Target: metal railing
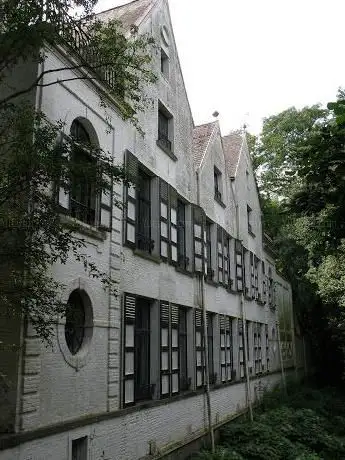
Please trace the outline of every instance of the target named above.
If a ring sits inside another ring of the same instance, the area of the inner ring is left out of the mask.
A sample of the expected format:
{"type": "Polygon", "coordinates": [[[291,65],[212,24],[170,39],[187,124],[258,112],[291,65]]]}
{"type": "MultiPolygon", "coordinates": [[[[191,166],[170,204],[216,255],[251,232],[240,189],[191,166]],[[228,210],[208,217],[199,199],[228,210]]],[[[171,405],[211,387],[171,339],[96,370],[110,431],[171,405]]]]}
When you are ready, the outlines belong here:
{"type": "Polygon", "coordinates": [[[104,62],[99,49],[96,45],[92,43],[92,37],[85,31],[87,22],[73,18],[59,6],[55,6],[53,1],[42,1],[42,13],[39,21],[51,24],[54,29],[56,34],[63,45],[68,47],[74,51],[83,65],[88,69],[96,73],[100,81],[107,83],[111,88],[115,88],[116,84],[116,76],[115,71],[111,63],[104,62]]]}

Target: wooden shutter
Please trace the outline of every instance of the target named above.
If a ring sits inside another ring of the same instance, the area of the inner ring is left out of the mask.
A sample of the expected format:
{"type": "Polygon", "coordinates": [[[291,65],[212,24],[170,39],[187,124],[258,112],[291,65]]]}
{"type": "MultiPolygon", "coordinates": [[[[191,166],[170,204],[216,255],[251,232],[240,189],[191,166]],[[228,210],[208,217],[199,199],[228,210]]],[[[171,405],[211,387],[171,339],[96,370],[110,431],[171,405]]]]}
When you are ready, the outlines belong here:
{"type": "Polygon", "coordinates": [[[202,311],[197,309],[195,311],[195,338],[196,360],[196,386],[199,387],[203,385],[204,381],[204,374],[205,370],[204,361],[204,345],[203,330],[202,311]]]}
{"type": "Polygon", "coordinates": [[[236,278],[237,290],[239,291],[243,291],[244,272],[243,259],[243,250],[241,242],[237,239],[235,242],[235,254],[236,274],[236,278]]]}
{"type": "Polygon", "coordinates": [[[161,372],[161,397],[168,397],[170,394],[170,366],[171,368],[170,359],[170,319],[169,304],[166,302],[161,302],[160,307],[160,321],[161,339],[160,343],[161,347],[161,366],[160,364],[161,372]]]}
{"type": "Polygon", "coordinates": [[[241,379],[245,377],[245,370],[244,361],[245,357],[244,352],[244,332],[243,321],[242,319],[238,319],[238,332],[239,352],[239,359],[240,377],[241,379]]]}
{"type": "Polygon", "coordinates": [[[180,374],[179,339],[179,309],[177,305],[172,305],[171,308],[171,391],[172,395],[177,394],[179,391],[180,374]]]}
{"type": "Polygon", "coordinates": [[[125,199],[125,211],[126,215],[125,224],[125,243],[130,246],[135,247],[136,243],[136,232],[137,210],[137,196],[136,189],[135,185],[137,180],[138,166],[138,162],[135,156],[128,151],[126,153],[126,172],[129,180],[132,182],[131,185],[126,186],[125,199]]]}
{"type": "Polygon", "coordinates": [[[111,178],[107,175],[103,174],[103,181],[107,183],[107,186],[103,189],[101,193],[100,204],[100,227],[108,231],[110,231],[112,227],[112,213],[113,191],[112,182],[111,178]]]}
{"type": "Polygon", "coordinates": [[[224,231],[223,238],[223,254],[224,260],[223,264],[224,264],[223,268],[224,272],[224,285],[226,288],[230,288],[230,238],[228,234],[224,231]]]}
{"type": "Polygon", "coordinates": [[[223,229],[219,226],[218,225],[217,232],[217,256],[218,276],[218,282],[221,284],[225,283],[224,282],[223,273],[224,275],[224,270],[223,249],[223,229]]]}
{"type": "Polygon", "coordinates": [[[251,296],[254,300],[255,296],[255,275],[254,270],[255,272],[254,265],[254,255],[251,251],[250,253],[250,274],[251,282],[250,280],[251,288],[251,296]]]}
{"type": "Polygon", "coordinates": [[[199,273],[204,271],[204,218],[202,208],[195,206],[193,208],[193,226],[194,248],[194,271],[199,273]]]}
{"type": "Polygon", "coordinates": [[[169,254],[169,213],[170,215],[169,206],[169,187],[167,183],[160,178],[160,255],[163,260],[168,260],[169,254]]]}
{"type": "Polygon", "coordinates": [[[221,380],[223,383],[232,379],[233,364],[232,345],[232,320],[229,316],[220,315],[220,334],[221,366],[221,380]]]}
{"type": "Polygon", "coordinates": [[[177,249],[177,194],[175,190],[171,187],[170,188],[170,244],[170,262],[174,265],[176,265],[178,260],[177,249]]]}
{"type": "Polygon", "coordinates": [[[129,405],[134,404],[135,400],[135,328],[136,306],[136,297],[125,293],[124,307],[125,319],[124,344],[124,400],[124,405],[129,405]]]}

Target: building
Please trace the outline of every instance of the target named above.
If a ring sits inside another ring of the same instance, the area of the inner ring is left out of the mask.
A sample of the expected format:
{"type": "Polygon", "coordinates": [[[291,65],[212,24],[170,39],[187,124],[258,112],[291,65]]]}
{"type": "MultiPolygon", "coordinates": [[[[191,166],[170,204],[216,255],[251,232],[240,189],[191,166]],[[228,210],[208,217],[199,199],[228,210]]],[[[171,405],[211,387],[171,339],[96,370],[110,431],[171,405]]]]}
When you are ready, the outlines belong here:
{"type": "MultiPolygon", "coordinates": [[[[217,121],[200,126],[194,125],[176,49],[167,0],[138,0],[100,14],[101,19],[119,18],[127,29],[136,24],[140,32],[151,32],[159,46],[154,58],[159,82],[148,90],[154,103],[139,119],[146,136],[142,137],[122,118],[117,102],[109,99],[108,118],[99,104],[99,91],[107,91],[99,83],[75,79],[77,70],[64,70],[63,75],[47,74],[45,83],[56,81],[54,85],[36,90],[31,96],[51,120],[65,119],[67,136],[71,132],[110,152],[118,165],[124,163],[137,178],[137,187],[114,186],[113,194],[125,204],[123,211],[104,198],[89,200],[86,211],[77,206],[78,197],[60,193],[59,200],[69,219],[77,218],[88,244],[88,253],[118,282],[119,295],[115,297],[104,291],[98,281],[87,278],[82,267],[71,259],[66,265],[54,267],[55,276],[67,286],[62,296],[80,313],[84,326],[83,331],[75,327],[69,314],[57,324],[53,350],[45,349],[29,324],[17,337],[23,351],[14,357],[12,366],[6,371],[15,394],[8,398],[5,421],[9,432],[0,437],[0,460],[50,459],[55,460],[133,460],[144,458],[176,457],[178,450],[196,442],[208,432],[207,394],[210,398],[212,426],[216,428],[247,409],[249,400],[253,404],[263,391],[282,381],[288,373],[296,374],[303,365],[296,357],[291,286],[276,271],[270,242],[262,232],[259,198],[245,137],[241,132],[222,136],[217,121]]],[[[54,48],[46,46],[45,69],[64,67],[72,59],[62,46],[54,48]]],[[[40,64],[27,64],[27,78],[38,74],[40,64]]]]}

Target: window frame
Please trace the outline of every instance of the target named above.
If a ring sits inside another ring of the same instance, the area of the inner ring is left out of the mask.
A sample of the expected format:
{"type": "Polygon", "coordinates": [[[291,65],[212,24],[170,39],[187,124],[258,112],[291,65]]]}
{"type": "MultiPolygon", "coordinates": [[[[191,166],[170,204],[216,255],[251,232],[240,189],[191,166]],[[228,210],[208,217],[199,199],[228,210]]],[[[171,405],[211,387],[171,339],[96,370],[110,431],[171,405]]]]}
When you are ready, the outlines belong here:
{"type": "Polygon", "coordinates": [[[234,370],[233,366],[234,362],[233,357],[233,339],[232,330],[233,320],[230,316],[224,315],[220,315],[219,318],[220,344],[220,360],[221,374],[220,379],[222,383],[226,383],[234,379],[234,370]]]}
{"type": "Polygon", "coordinates": [[[220,170],[215,166],[214,167],[214,197],[216,201],[222,202],[222,174],[220,170]]]}

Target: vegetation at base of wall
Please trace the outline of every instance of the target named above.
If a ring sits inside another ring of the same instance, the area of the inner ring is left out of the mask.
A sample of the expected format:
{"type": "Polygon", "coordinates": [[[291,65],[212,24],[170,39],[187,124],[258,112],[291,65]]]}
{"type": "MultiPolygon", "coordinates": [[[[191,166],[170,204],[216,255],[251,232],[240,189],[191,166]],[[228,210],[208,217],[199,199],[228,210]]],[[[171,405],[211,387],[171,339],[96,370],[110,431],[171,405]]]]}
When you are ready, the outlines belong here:
{"type": "Polygon", "coordinates": [[[345,458],[345,395],[333,388],[319,389],[308,387],[289,386],[288,395],[278,389],[265,395],[261,405],[258,410],[254,412],[254,423],[247,420],[242,420],[238,422],[231,422],[221,429],[219,444],[214,455],[206,451],[192,457],[195,460],[335,460],[345,458]]]}

